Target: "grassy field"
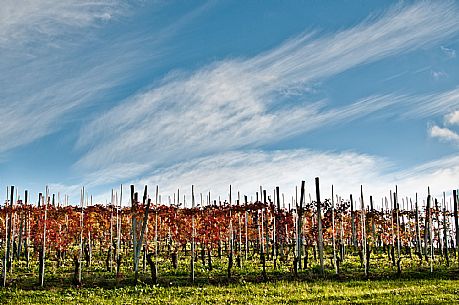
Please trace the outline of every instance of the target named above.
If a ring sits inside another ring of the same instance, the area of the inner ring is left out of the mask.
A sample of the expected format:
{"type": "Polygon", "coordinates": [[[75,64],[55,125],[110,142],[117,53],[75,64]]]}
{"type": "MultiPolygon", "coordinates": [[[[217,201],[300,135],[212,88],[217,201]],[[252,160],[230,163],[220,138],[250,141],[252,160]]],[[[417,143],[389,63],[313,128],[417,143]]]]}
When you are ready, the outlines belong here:
{"type": "Polygon", "coordinates": [[[173,287],[162,287],[145,285],[131,286],[110,289],[104,288],[51,288],[44,290],[26,290],[15,288],[11,288],[0,292],[0,303],[5,304],[138,304],[292,304],[454,304],[459,304],[459,280],[435,279],[393,279],[372,281],[368,280],[352,280],[344,282],[329,280],[325,280],[309,282],[305,281],[281,281],[261,283],[233,283],[225,285],[212,285],[173,287]]]}
{"type": "Polygon", "coordinates": [[[233,278],[229,281],[225,275],[227,261],[215,261],[213,270],[209,271],[197,261],[196,266],[197,281],[191,285],[188,274],[189,262],[186,258],[180,261],[179,268],[175,270],[165,261],[161,262],[159,284],[151,286],[148,272],[141,275],[139,284],[134,286],[130,266],[126,265],[120,278],[116,279],[113,273],[106,272],[100,263],[83,269],[83,287],[76,288],[71,285],[72,274],[71,265],[67,264],[58,268],[52,261],[48,261],[45,287],[41,288],[37,285],[37,266],[26,268],[18,262],[14,267],[15,272],[11,275],[8,288],[0,289],[0,304],[187,304],[459,304],[459,271],[456,262],[447,269],[438,261],[432,274],[426,262],[420,265],[414,260],[404,258],[402,275],[398,276],[386,258],[382,255],[373,257],[369,277],[365,278],[357,258],[350,255],[342,267],[340,276],[336,276],[331,265],[327,265],[326,275],[321,274],[316,262],[312,261],[310,269],[299,271],[298,277],[294,277],[288,265],[278,265],[278,269],[274,271],[269,261],[267,266],[268,278],[265,282],[260,275],[260,266],[257,260],[244,262],[243,268],[234,267],[233,278]]]}

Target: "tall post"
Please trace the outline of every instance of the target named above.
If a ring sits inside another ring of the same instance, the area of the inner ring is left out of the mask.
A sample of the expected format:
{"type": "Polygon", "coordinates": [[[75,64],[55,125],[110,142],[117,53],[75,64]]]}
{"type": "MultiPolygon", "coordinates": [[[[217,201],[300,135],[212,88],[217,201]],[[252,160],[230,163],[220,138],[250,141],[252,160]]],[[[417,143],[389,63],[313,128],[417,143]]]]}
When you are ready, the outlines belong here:
{"type": "Polygon", "coordinates": [[[3,278],[2,285],[4,287],[6,287],[6,281],[7,267],[9,260],[9,255],[8,255],[10,247],[9,221],[7,205],[8,205],[8,201],[9,189],[7,186],[6,202],[4,212],[5,210],[5,235],[7,240],[5,246],[2,274],[2,280],[3,278]]]}
{"type": "Polygon", "coordinates": [[[371,220],[372,233],[372,237],[371,242],[372,240],[375,245],[379,238],[376,238],[376,232],[375,217],[373,201],[373,197],[371,195],[370,198],[370,209],[372,217],[371,220]]]}
{"type": "Polygon", "coordinates": [[[298,221],[297,228],[297,232],[298,230],[297,237],[297,246],[298,244],[297,251],[298,251],[297,256],[298,269],[301,269],[302,253],[303,240],[302,235],[302,225],[303,209],[303,205],[305,189],[305,181],[302,181],[300,191],[300,200],[298,205],[297,203],[297,212],[298,218],[297,223],[298,221]]]}
{"type": "Polygon", "coordinates": [[[369,260],[369,256],[367,252],[366,230],[365,210],[363,192],[363,187],[361,184],[361,231],[362,239],[361,237],[362,249],[362,253],[364,261],[364,268],[365,276],[368,276],[369,260]]]}
{"type": "Polygon", "coordinates": [[[27,268],[29,267],[30,255],[29,245],[30,233],[30,211],[28,207],[28,192],[26,189],[25,194],[25,204],[27,208],[26,214],[25,229],[25,233],[26,233],[24,249],[26,262],[26,266],[27,268]]]}
{"type": "Polygon", "coordinates": [[[155,247],[155,270],[154,272],[156,276],[155,282],[157,282],[158,270],[158,225],[158,201],[159,191],[159,187],[157,184],[156,188],[155,201],[155,241],[154,239],[155,247]]]}
{"type": "Polygon", "coordinates": [[[190,264],[191,268],[191,279],[193,283],[195,280],[195,272],[194,268],[195,254],[195,224],[194,209],[195,205],[194,190],[194,185],[192,185],[192,195],[191,193],[192,199],[192,231],[191,250],[191,260],[190,264]]]}
{"type": "MultiPolygon", "coordinates": [[[[283,258],[284,252],[284,245],[286,238],[287,232],[285,229],[285,232],[276,237],[276,257],[279,256],[279,251],[280,253],[280,257],[283,258]],[[280,238],[280,242],[279,244],[279,240],[280,238]]],[[[279,230],[277,231],[282,232],[283,228],[281,227],[280,218],[282,214],[280,214],[281,212],[280,197],[280,187],[278,186],[277,185],[276,190],[277,211],[275,218],[276,216],[276,226],[278,226],[279,230]]],[[[285,202],[284,204],[284,209],[285,207],[285,202]]]]}
{"type": "Polygon", "coordinates": [[[319,254],[319,258],[321,269],[322,274],[324,274],[324,251],[322,225],[322,213],[321,215],[322,206],[320,198],[320,192],[319,177],[315,177],[316,195],[317,212],[318,230],[318,242],[319,254]]]}
{"type": "Polygon", "coordinates": [[[248,202],[247,196],[244,196],[245,208],[244,227],[245,225],[245,260],[249,259],[248,258],[248,219],[247,200],[248,202]]]}
{"type": "MultiPolygon", "coordinates": [[[[17,251],[16,256],[19,261],[21,259],[22,247],[23,237],[24,225],[25,221],[24,208],[23,209],[24,202],[22,202],[20,211],[19,212],[19,221],[20,223],[18,240],[17,251]]],[[[27,193],[27,191],[24,192],[27,193]]]]}
{"type": "Polygon", "coordinates": [[[430,222],[429,223],[430,213],[430,195],[427,196],[427,201],[425,210],[425,214],[424,233],[424,257],[427,262],[428,260],[428,238],[430,234],[430,230],[429,226],[430,222]]]}
{"type": "Polygon", "coordinates": [[[131,236],[133,252],[133,258],[134,272],[136,273],[138,268],[137,263],[137,218],[136,220],[137,214],[137,198],[136,194],[134,190],[134,185],[130,185],[131,209],[131,236]]]}
{"type": "MultiPolygon", "coordinates": [[[[145,185],[144,194],[142,202],[145,209],[144,213],[144,217],[140,234],[139,240],[138,240],[136,245],[134,248],[136,261],[134,262],[135,264],[135,284],[137,283],[138,279],[138,268],[140,255],[140,251],[143,244],[143,240],[146,229],[147,228],[149,211],[151,203],[151,199],[147,199],[147,185],[145,185]],[[145,208],[145,205],[145,204],[147,200],[147,204],[145,208]]],[[[134,233],[132,234],[137,234],[135,229],[134,233]]]]}
{"type": "Polygon", "coordinates": [[[232,188],[230,184],[229,189],[229,216],[230,220],[229,227],[229,231],[230,251],[228,263],[227,274],[228,278],[231,278],[231,271],[233,263],[234,240],[233,230],[232,213],[232,188]]]}
{"type": "Polygon", "coordinates": [[[335,212],[334,193],[334,188],[332,184],[331,194],[332,212],[332,244],[333,258],[333,262],[335,269],[335,274],[339,274],[337,258],[336,254],[336,250],[335,243],[336,245],[335,228],[335,212]]]}
{"type": "Polygon", "coordinates": [[[444,191],[443,193],[443,235],[444,243],[443,241],[444,253],[445,257],[447,266],[449,267],[449,261],[448,244],[448,240],[446,216],[446,196],[444,191]]]}
{"type": "Polygon", "coordinates": [[[398,193],[398,189],[396,185],[396,189],[394,193],[394,203],[396,210],[396,218],[397,238],[397,271],[399,275],[401,272],[401,268],[400,263],[401,265],[401,260],[400,253],[401,255],[400,232],[400,225],[399,210],[398,193]]]}
{"type": "Polygon", "coordinates": [[[113,253],[112,255],[113,245],[113,218],[114,198],[114,191],[112,188],[111,193],[110,212],[110,242],[108,252],[108,258],[107,256],[108,262],[108,270],[106,271],[112,272],[112,261],[113,253]]]}
{"type": "Polygon", "coordinates": [[[266,245],[266,249],[265,254],[267,259],[269,259],[270,253],[269,249],[270,241],[269,228],[268,209],[268,198],[266,190],[264,190],[262,191],[263,197],[263,202],[265,207],[263,210],[263,214],[266,213],[266,215],[264,215],[264,225],[266,236],[265,234],[266,245]]]}
{"type": "Polygon", "coordinates": [[[81,211],[80,216],[80,245],[78,263],[78,279],[77,283],[81,285],[82,279],[82,267],[83,247],[83,240],[84,220],[84,196],[85,192],[83,187],[81,191],[80,204],[81,211]]]}
{"type": "Polygon", "coordinates": [[[393,202],[393,199],[392,192],[390,189],[390,197],[389,195],[390,203],[390,208],[391,232],[391,244],[390,249],[392,258],[393,266],[397,265],[396,264],[395,259],[395,231],[394,224],[395,218],[394,214],[395,210],[395,206],[393,202]]]}
{"type": "MultiPolygon", "coordinates": [[[[440,212],[441,208],[439,206],[438,201],[435,197],[434,203],[435,205],[435,209],[437,228],[436,232],[437,238],[437,244],[438,252],[439,252],[442,257],[443,255],[442,248],[443,250],[443,248],[441,236],[440,221],[440,212]]],[[[434,235],[435,237],[435,234],[434,235]]]]}
{"type": "Polygon", "coordinates": [[[459,262],[459,224],[458,205],[458,197],[457,190],[453,190],[454,211],[455,232],[456,245],[455,245],[457,252],[457,256],[459,262]]]}
{"type": "Polygon", "coordinates": [[[8,223],[7,225],[8,229],[7,240],[6,261],[7,271],[11,273],[12,267],[12,254],[11,256],[12,248],[12,239],[13,217],[13,213],[14,191],[14,186],[10,186],[10,193],[9,212],[7,208],[5,211],[9,214],[8,219],[8,223]]]}
{"type": "MultiPolygon", "coordinates": [[[[241,214],[239,210],[237,210],[238,226],[238,231],[239,235],[238,246],[236,247],[237,251],[237,255],[238,259],[237,259],[239,269],[241,266],[241,260],[242,242],[242,229],[241,218],[241,214]]],[[[240,197],[240,193],[238,190],[238,195],[237,204],[238,208],[240,207],[241,203],[240,197]]]]}
{"type": "Polygon", "coordinates": [[[416,192],[415,201],[415,217],[416,235],[416,248],[418,253],[421,254],[421,242],[420,233],[419,220],[419,216],[418,199],[418,195],[416,192]]]}
{"type": "Polygon", "coordinates": [[[352,239],[352,243],[354,247],[354,250],[357,249],[357,239],[356,234],[355,217],[354,204],[352,194],[350,194],[351,212],[351,221],[352,239]]]}
{"type": "Polygon", "coordinates": [[[425,242],[425,257],[427,261],[427,247],[429,244],[430,250],[430,271],[433,272],[433,249],[432,236],[431,205],[431,201],[430,188],[428,188],[428,194],[426,208],[425,230],[424,240],[425,242]]]}
{"type": "Polygon", "coordinates": [[[43,237],[40,261],[39,279],[40,285],[42,288],[44,285],[45,264],[46,244],[46,232],[47,212],[48,200],[49,196],[48,192],[49,192],[47,185],[46,188],[45,197],[43,201],[44,207],[44,212],[43,237]]]}
{"type": "Polygon", "coordinates": [[[122,214],[122,192],[123,188],[121,183],[120,188],[120,194],[119,207],[118,204],[118,200],[117,203],[117,237],[116,264],[116,277],[119,278],[120,271],[121,253],[120,254],[121,248],[121,238],[122,214]]]}
{"type": "MultiPolygon", "coordinates": [[[[345,245],[346,247],[344,240],[344,217],[342,214],[340,217],[340,261],[344,262],[346,250],[345,245]]],[[[337,196],[337,199],[338,203],[342,203],[342,198],[337,196]]]]}
{"type": "MultiPolygon", "coordinates": [[[[262,275],[265,280],[266,278],[266,265],[265,248],[264,239],[265,241],[264,232],[264,207],[266,203],[266,195],[263,200],[263,206],[261,210],[261,230],[260,234],[261,244],[261,255],[262,271],[262,275]]],[[[263,193],[260,185],[260,197],[263,193]]]]}

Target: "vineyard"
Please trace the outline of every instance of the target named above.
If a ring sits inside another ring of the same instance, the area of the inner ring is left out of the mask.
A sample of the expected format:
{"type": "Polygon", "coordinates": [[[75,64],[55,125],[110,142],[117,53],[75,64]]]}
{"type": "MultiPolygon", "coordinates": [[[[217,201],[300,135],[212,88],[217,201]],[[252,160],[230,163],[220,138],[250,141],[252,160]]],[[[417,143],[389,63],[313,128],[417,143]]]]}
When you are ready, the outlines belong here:
{"type": "Polygon", "coordinates": [[[333,193],[330,199],[321,199],[319,179],[315,179],[315,195],[307,197],[304,180],[289,199],[277,188],[268,191],[262,188],[255,193],[255,200],[249,201],[247,196],[233,193],[230,186],[227,200],[213,200],[210,193],[195,195],[193,186],[188,205],[179,190],[163,204],[157,186],[151,197],[147,187],[139,194],[131,184],[129,198],[130,206],[121,206],[123,192],[113,191],[108,205],[94,204],[82,188],[80,204],[70,205],[67,198],[50,194],[48,189],[39,195],[36,203],[32,203],[26,190],[22,199],[13,186],[8,188],[8,197],[0,211],[2,286],[7,287],[38,289],[42,287],[117,287],[143,285],[156,287],[251,282],[319,280],[378,279],[388,276],[398,278],[425,275],[456,278],[459,256],[458,194],[455,189],[450,197],[435,198],[429,194],[426,198],[400,198],[397,189],[390,192],[377,206],[372,196],[365,196],[362,186],[358,198],[344,198],[333,193]]]}

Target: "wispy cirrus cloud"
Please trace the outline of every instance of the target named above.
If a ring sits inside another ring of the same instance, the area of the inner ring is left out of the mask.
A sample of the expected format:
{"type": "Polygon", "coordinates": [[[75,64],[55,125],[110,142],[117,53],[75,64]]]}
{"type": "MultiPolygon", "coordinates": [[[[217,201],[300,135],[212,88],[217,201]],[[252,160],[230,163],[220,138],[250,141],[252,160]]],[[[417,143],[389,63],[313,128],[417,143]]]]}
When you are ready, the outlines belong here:
{"type": "MultiPolygon", "coordinates": [[[[80,116],[82,107],[97,106],[96,101],[102,101],[109,96],[109,90],[117,87],[130,77],[125,72],[131,69],[130,65],[138,63],[138,51],[119,53],[124,49],[120,48],[117,52],[109,52],[115,57],[106,57],[108,52],[104,50],[95,51],[90,59],[84,59],[80,62],[73,62],[66,54],[55,54],[55,56],[41,58],[27,63],[27,58],[21,61],[25,64],[12,68],[10,63],[5,63],[0,59],[0,67],[10,68],[7,75],[0,76],[0,86],[5,89],[0,92],[1,117],[3,121],[7,122],[0,131],[0,140],[4,143],[0,148],[0,152],[5,152],[14,148],[31,142],[56,131],[74,121],[84,119],[80,116]],[[57,59],[57,63],[53,61],[57,59]]],[[[150,58],[160,55],[151,53],[150,58]]]]}
{"type": "Polygon", "coordinates": [[[425,118],[440,115],[446,115],[453,112],[459,108],[459,86],[450,90],[430,94],[420,95],[406,96],[403,98],[407,101],[398,107],[401,109],[400,116],[404,118],[425,118]]]}
{"type": "Polygon", "coordinates": [[[333,108],[324,101],[312,102],[301,96],[284,95],[293,87],[297,93],[299,88],[308,87],[312,83],[363,64],[437,43],[459,31],[459,16],[457,8],[453,2],[441,3],[420,2],[409,6],[399,5],[379,17],[369,19],[349,29],[319,37],[313,34],[306,34],[289,40],[278,47],[251,58],[240,58],[220,61],[189,74],[170,74],[161,85],[128,99],[82,128],[78,146],[88,152],[77,162],[76,167],[88,170],[97,170],[115,164],[137,162],[153,166],[199,156],[204,153],[211,153],[257,145],[307,131],[330,123],[334,124],[364,116],[399,102],[399,96],[374,96],[350,105],[333,108]]]}
{"type": "Polygon", "coordinates": [[[95,25],[126,13],[129,6],[127,2],[119,0],[63,0],[59,1],[49,0],[4,0],[0,12],[0,47],[6,47],[10,44],[18,45],[30,43],[31,40],[43,39],[48,42],[52,37],[61,35],[64,32],[69,32],[75,33],[75,29],[95,25]]]}
{"type": "Polygon", "coordinates": [[[100,58],[106,58],[107,53],[100,50],[92,53],[88,56],[83,56],[79,50],[80,43],[89,41],[82,37],[76,38],[75,35],[81,30],[118,17],[127,11],[127,5],[121,1],[110,0],[80,1],[69,0],[59,1],[40,0],[32,1],[8,1],[2,2],[0,13],[0,69],[5,72],[0,75],[0,105],[2,110],[1,117],[3,122],[7,122],[0,131],[0,153],[33,141],[54,131],[57,125],[69,119],[64,116],[81,105],[100,96],[101,92],[113,87],[119,79],[122,67],[109,60],[101,62],[100,58]],[[66,35],[71,35],[73,39],[69,40],[66,35]],[[75,61],[79,56],[81,61],[75,61]]]}
{"type": "Polygon", "coordinates": [[[148,29],[148,33],[128,32],[118,36],[108,38],[102,43],[98,36],[100,32],[83,30],[95,26],[99,29],[117,21],[117,17],[129,12],[130,2],[109,0],[91,1],[59,1],[26,1],[17,7],[14,1],[7,1],[5,11],[11,11],[11,16],[5,13],[5,19],[0,21],[0,50],[4,50],[0,60],[0,70],[9,72],[0,74],[0,101],[2,121],[8,121],[0,131],[0,153],[4,153],[22,145],[27,144],[59,130],[70,123],[83,122],[89,110],[100,108],[123,86],[128,86],[133,79],[147,67],[154,70],[156,60],[163,55],[162,42],[178,31],[205,10],[209,5],[204,5],[181,16],[169,24],[153,29],[148,29]],[[91,32],[91,35],[78,35],[91,32]]]}

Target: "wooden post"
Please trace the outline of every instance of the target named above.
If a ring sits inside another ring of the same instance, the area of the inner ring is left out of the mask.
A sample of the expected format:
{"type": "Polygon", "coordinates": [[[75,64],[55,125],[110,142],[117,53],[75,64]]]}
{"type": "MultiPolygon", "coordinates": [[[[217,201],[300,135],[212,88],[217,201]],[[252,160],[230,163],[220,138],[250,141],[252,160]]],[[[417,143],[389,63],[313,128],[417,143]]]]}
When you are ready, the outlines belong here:
{"type": "Polygon", "coordinates": [[[428,262],[428,246],[429,228],[430,207],[430,195],[428,195],[427,198],[427,203],[425,209],[425,214],[424,233],[424,257],[426,262],[428,262]]]}
{"type": "Polygon", "coordinates": [[[305,181],[302,181],[300,191],[300,200],[298,205],[297,203],[297,213],[298,217],[297,232],[298,230],[297,237],[297,251],[298,251],[297,255],[297,259],[298,269],[301,269],[302,253],[303,240],[302,237],[302,226],[303,208],[303,204],[305,192],[305,181]]]}
{"type": "Polygon", "coordinates": [[[134,185],[130,186],[131,208],[131,236],[133,251],[133,258],[134,272],[136,272],[137,268],[137,250],[136,252],[137,246],[137,218],[136,220],[137,212],[137,205],[136,198],[137,200],[134,190],[134,185]]]}
{"type": "Polygon", "coordinates": [[[457,252],[457,256],[459,262],[459,224],[458,205],[458,197],[457,190],[453,190],[454,211],[455,232],[455,239],[456,245],[455,245],[457,252]]]}
{"type": "Polygon", "coordinates": [[[43,201],[44,207],[44,218],[43,237],[42,246],[40,258],[39,282],[41,287],[45,286],[44,285],[45,264],[46,244],[46,231],[47,213],[48,199],[49,197],[48,192],[48,187],[46,187],[45,198],[43,201]]]}
{"type": "Polygon", "coordinates": [[[247,200],[247,196],[244,196],[245,208],[244,227],[245,225],[245,260],[249,259],[248,258],[248,219],[247,200]]]}
{"type": "MultiPolygon", "coordinates": [[[[344,234],[344,215],[341,215],[340,220],[340,242],[341,246],[340,253],[340,258],[341,262],[344,262],[346,255],[346,246],[344,234]]],[[[343,202],[343,201],[340,195],[337,201],[342,204],[343,202]]]]}
{"type": "MultiPolygon", "coordinates": [[[[275,192],[276,192],[277,211],[275,214],[275,219],[276,227],[280,227],[279,228],[280,233],[282,229],[280,225],[281,206],[280,203],[280,190],[279,186],[276,186],[275,192]]],[[[276,234],[275,245],[275,258],[276,262],[279,255],[279,238],[281,242],[280,245],[281,260],[283,257],[283,244],[285,240],[286,235],[286,231],[285,234],[277,236],[277,232],[276,234]]]]}
{"type": "Polygon", "coordinates": [[[82,281],[82,267],[83,247],[83,240],[84,220],[84,196],[85,192],[83,187],[81,191],[80,204],[81,211],[80,216],[80,245],[78,261],[78,274],[77,285],[81,285],[82,281]]]}
{"type": "Polygon", "coordinates": [[[269,229],[268,214],[268,198],[266,190],[264,190],[262,191],[263,197],[263,202],[265,207],[262,212],[267,214],[263,216],[264,218],[264,226],[266,234],[265,236],[266,244],[266,249],[265,253],[266,259],[269,259],[270,255],[269,247],[270,241],[269,229]]]}
{"type": "Polygon", "coordinates": [[[118,280],[120,273],[120,269],[121,255],[120,250],[121,252],[121,236],[122,216],[121,212],[122,206],[122,183],[120,186],[120,194],[119,207],[118,204],[118,200],[116,200],[117,204],[116,208],[117,218],[117,244],[115,263],[116,261],[116,277],[118,280]]]}
{"type": "Polygon", "coordinates": [[[108,258],[107,256],[108,264],[108,270],[106,271],[112,272],[112,261],[113,237],[113,217],[114,197],[114,191],[112,188],[111,194],[110,213],[110,240],[108,252],[108,258]]]}
{"type": "Polygon", "coordinates": [[[443,210],[443,237],[444,241],[443,243],[444,249],[444,253],[446,261],[447,266],[449,267],[449,263],[448,244],[447,223],[446,220],[446,196],[444,191],[443,193],[443,205],[444,203],[443,210]]]}
{"type": "Polygon", "coordinates": [[[424,236],[425,252],[425,256],[426,262],[428,259],[427,252],[427,248],[429,244],[430,246],[430,269],[432,273],[433,271],[433,249],[432,240],[431,219],[431,201],[430,188],[428,188],[428,194],[426,208],[425,229],[424,236]]]}
{"type": "Polygon", "coordinates": [[[12,254],[11,256],[12,248],[12,238],[13,218],[13,212],[14,192],[14,186],[11,186],[10,191],[10,200],[9,205],[10,203],[10,208],[7,228],[8,226],[7,244],[6,257],[6,261],[7,271],[10,272],[12,271],[12,254]]]}
{"type": "Polygon", "coordinates": [[[396,264],[395,257],[395,233],[394,222],[395,218],[394,213],[395,209],[395,205],[393,202],[392,190],[391,192],[390,190],[390,197],[389,195],[390,203],[390,209],[391,231],[391,239],[390,252],[392,259],[392,264],[394,268],[396,264]]]}
{"type": "Polygon", "coordinates": [[[26,262],[26,266],[27,268],[29,267],[30,253],[29,249],[30,229],[30,211],[28,207],[28,192],[26,189],[25,194],[25,204],[27,209],[26,213],[25,230],[26,235],[24,249],[26,262]]]}
{"type": "MultiPolygon", "coordinates": [[[[143,222],[139,240],[136,243],[134,248],[135,254],[135,259],[134,263],[135,269],[135,284],[137,284],[138,278],[138,268],[140,255],[140,251],[143,244],[143,240],[146,229],[148,222],[149,209],[151,204],[151,200],[149,198],[145,209],[143,222]]],[[[143,206],[145,206],[145,202],[147,201],[147,186],[145,185],[143,200],[143,206]]],[[[137,234],[135,229],[133,232],[134,237],[137,234]]]]}
{"type": "MultiPolygon", "coordinates": [[[[91,266],[92,258],[92,243],[91,234],[91,230],[88,229],[87,246],[87,256],[86,266],[91,266]]],[[[92,196],[91,194],[90,199],[89,205],[90,207],[93,205],[92,200],[92,196]]],[[[88,202],[85,203],[88,205],[88,202]]]]}
{"type": "MultiPolygon", "coordinates": [[[[438,202],[439,201],[435,198],[434,202],[435,204],[435,209],[437,228],[436,233],[437,231],[437,244],[438,252],[439,252],[442,257],[443,255],[443,253],[442,248],[443,250],[441,235],[440,237],[441,232],[440,227],[440,208],[438,202]]],[[[435,234],[434,235],[435,237],[435,234]]]]}
{"type": "Polygon", "coordinates": [[[377,235],[376,232],[375,217],[375,212],[373,202],[373,198],[374,197],[370,196],[370,209],[372,217],[371,220],[372,233],[372,237],[373,245],[377,244],[377,242],[375,242],[379,239],[375,236],[377,235]]]}
{"type": "Polygon", "coordinates": [[[194,209],[195,205],[194,192],[194,185],[192,185],[192,231],[191,250],[191,263],[190,261],[191,269],[191,279],[193,283],[195,280],[195,272],[194,268],[195,254],[195,224],[194,209]]]}
{"type": "MultiPolygon", "coordinates": [[[[242,234],[241,215],[239,208],[236,213],[237,213],[238,224],[236,234],[238,234],[238,239],[236,248],[237,258],[236,258],[238,265],[239,269],[241,266],[241,260],[240,255],[241,257],[242,238],[242,234]]],[[[237,204],[238,209],[240,205],[240,192],[238,191],[237,194],[238,194],[237,204]]]]}
{"type": "Polygon", "coordinates": [[[369,262],[369,255],[367,252],[367,248],[366,229],[365,208],[364,202],[363,191],[363,187],[361,184],[361,231],[362,239],[361,237],[362,249],[362,253],[364,261],[364,270],[366,278],[368,276],[369,262]]]}
{"type": "MultiPolygon", "coordinates": [[[[20,224],[18,241],[17,252],[16,256],[19,261],[21,259],[22,247],[23,236],[24,226],[25,221],[24,208],[23,207],[24,203],[23,204],[22,202],[21,207],[19,214],[19,218],[20,224]]],[[[27,191],[24,192],[27,194],[27,191]]],[[[27,195],[24,196],[27,197],[27,195]]]]}
{"type": "Polygon", "coordinates": [[[157,283],[158,271],[158,225],[158,201],[159,191],[159,187],[157,184],[156,188],[155,203],[155,241],[154,239],[155,245],[155,268],[154,273],[156,277],[154,280],[155,283],[157,283]]]}
{"type": "Polygon", "coordinates": [[[336,253],[336,246],[335,223],[335,211],[334,192],[334,188],[332,184],[331,194],[332,212],[332,244],[333,258],[333,262],[335,270],[335,274],[339,274],[337,258],[336,253]]]}
{"type": "Polygon", "coordinates": [[[322,213],[321,215],[322,206],[320,198],[320,194],[319,177],[315,177],[316,195],[317,212],[318,230],[318,238],[319,258],[322,275],[324,275],[324,252],[322,225],[322,213]]]}
{"type": "Polygon", "coordinates": [[[7,207],[9,191],[9,187],[7,187],[7,191],[6,198],[7,196],[4,212],[5,210],[5,232],[6,240],[4,256],[2,274],[2,286],[6,288],[6,282],[7,266],[9,257],[8,253],[10,248],[10,241],[8,211],[7,207]]]}
{"type": "Polygon", "coordinates": [[[233,232],[232,213],[232,189],[230,184],[229,189],[229,216],[230,220],[229,227],[229,234],[230,250],[228,263],[227,274],[228,278],[231,278],[231,271],[233,263],[234,240],[233,232]]]}
{"type": "MultiPolygon", "coordinates": [[[[417,251],[421,256],[421,242],[420,233],[419,220],[419,216],[418,199],[418,195],[416,192],[415,203],[415,217],[416,235],[416,247],[417,251]]],[[[421,257],[422,259],[422,256],[421,257]]]]}
{"type": "Polygon", "coordinates": [[[264,208],[262,208],[261,211],[261,222],[260,220],[261,226],[260,236],[261,242],[261,254],[262,272],[263,279],[265,279],[267,278],[266,273],[266,259],[265,255],[264,236],[264,208]]]}
{"type": "Polygon", "coordinates": [[[351,221],[352,239],[352,243],[355,251],[357,248],[357,238],[356,234],[355,217],[354,204],[352,194],[350,194],[351,212],[351,221]]]}
{"type": "Polygon", "coordinates": [[[398,189],[396,185],[396,189],[394,193],[394,203],[396,210],[396,218],[397,238],[397,271],[399,275],[401,272],[401,258],[400,256],[401,252],[400,245],[401,247],[400,240],[400,227],[399,210],[398,193],[398,189]]]}

